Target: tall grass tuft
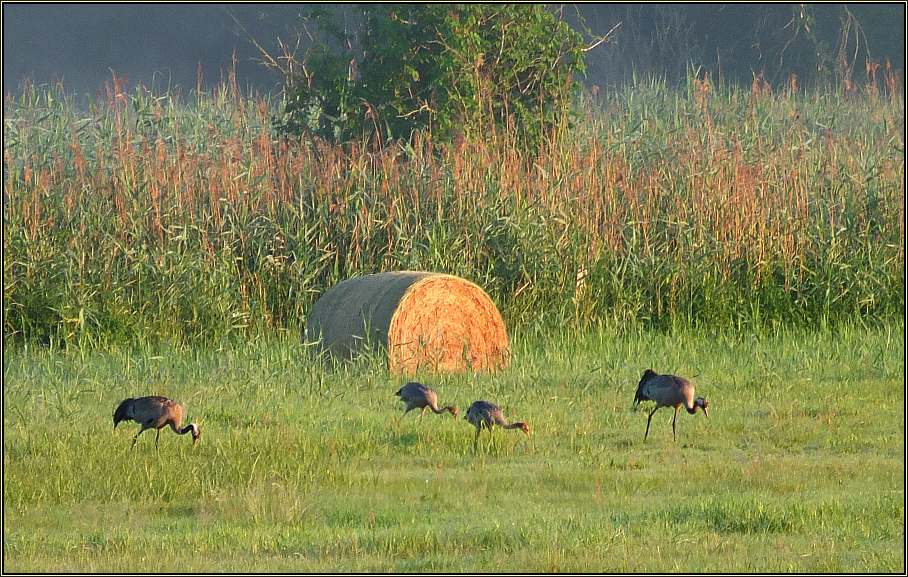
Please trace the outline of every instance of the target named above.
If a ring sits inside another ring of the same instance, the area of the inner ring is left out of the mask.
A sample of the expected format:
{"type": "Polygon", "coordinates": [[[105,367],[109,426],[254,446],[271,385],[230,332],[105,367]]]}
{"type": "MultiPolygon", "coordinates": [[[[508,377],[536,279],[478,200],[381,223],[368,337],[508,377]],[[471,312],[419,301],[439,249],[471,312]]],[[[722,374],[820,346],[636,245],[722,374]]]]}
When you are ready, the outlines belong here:
{"type": "Polygon", "coordinates": [[[234,84],[192,93],[187,103],[174,88],[158,94],[141,87],[129,93],[115,77],[106,97],[78,102],[59,86],[26,86],[4,99],[4,336],[100,346],[149,338],[214,343],[300,328],[313,302],[329,286],[352,275],[402,269],[424,269],[461,275],[487,289],[512,329],[540,333],[555,324],[666,328],[676,324],[768,330],[784,325],[825,326],[860,320],[871,323],[904,316],[905,100],[899,82],[874,82],[828,91],[773,90],[758,77],[751,89],[713,86],[709,78],[692,74],[687,86],[677,90],[653,79],[606,94],[586,95],[582,115],[531,159],[507,144],[507,134],[481,141],[440,142],[419,134],[411,143],[374,152],[354,143],[343,149],[315,142],[305,145],[272,136],[273,99],[240,92],[234,84]]]}

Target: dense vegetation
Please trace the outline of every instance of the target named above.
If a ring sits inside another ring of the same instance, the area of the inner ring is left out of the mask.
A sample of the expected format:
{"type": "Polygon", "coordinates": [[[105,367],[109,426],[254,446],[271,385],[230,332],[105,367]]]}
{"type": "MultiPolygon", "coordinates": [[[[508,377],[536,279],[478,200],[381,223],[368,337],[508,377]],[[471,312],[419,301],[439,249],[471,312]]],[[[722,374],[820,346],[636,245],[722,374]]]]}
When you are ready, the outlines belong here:
{"type": "Polygon", "coordinates": [[[904,572],[905,102],[898,74],[868,65],[865,83],[846,77],[822,90],[770,85],[759,75],[747,89],[715,84],[712,76],[692,68],[682,89],[645,79],[618,90],[581,93],[577,114],[547,125],[533,153],[507,127],[445,139],[419,130],[405,143],[290,138],[275,128],[286,109],[273,97],[244,94],[232,81],[210,92],[126,90],[115,76],[106,99],[78,101],[58,86],[27,86],[4,100],[3,357],[4,568],[13,571],[277,572],[376,571],[843,572],[904,572]],[[447,417],[406,415],[393,393],[402,382],[377,355],[340,365],[313,363],[301,336],[312,303],[330,286],[353,275],[400,269],[435,270],[463,276],[487,290],[505,317],[512,340],[511,367],[497,374],[416,375],[463,411],[477,398],[499,403],[509,418],[530,422],[532,437],[498,429],[473,449],[471,426],[447,417]],[[685,375],[710,402],[710,417],[678,415],[678,442],[671,439],[669,410],[656,412],[647,442],[642,441],[648,407],[631,409],[636,382],[646,368],[685,375]],[[111,414],[122,398],[146,394],[173,396],[203,429],[198,444],[163,430],[159,450],[148,432],[131,448],[135,425],[111,429],[111,414]]]}
{"type": "Polygon", "coordinates": [[[378,147],[397,140],[407,140],[417,131],[447,140],[458,134],[475,141],[491,130],[507,130],[523,148],[537,150],[544,137],[573,105],[573,93],[579,86],[579,74],[585,70],[582,37],[563,20],[561,11],[542,4],[358,4],[358,26],[343,25],[331,10],[316,6],[305,19],[317,22],[334,44],[345,49],[331,51],[331,42],[312,42],[302,58],[282,44],[283,54],[275,58],[262,49],[264,62],[283,76],[283,116],[275,126],[280,134],[317,136],[332,143],[360,139],[378,147]]]}
{"type": "MultiPolygon", "coordinates": [[[[904,572],[905,99],[898,72],[871,63],[859,83],[852,60],[820,63],[817,88],[757,76],[747,88],[716,83],[714,75],[692,66],[682,87],[641,77],[623,88],[579,93],[573,104],[544,109],[530,147],[498,100],[487,97],[491,77],[464,78],[463,101],[446,94],[460,118],[480,122],[442,138],[441,121],[395,141],[430,100],[396,71],[378,68],[360,75],[390,106],[341,135],[320,124],[295,132],[291,90],[278,97],[244,94],[232,80],[212,91],[126,90],[114,75],[106,99],[78,100],[58,86],[26,86],[4,100],[3,355],[3,469],[4,569],[9,571],[288,572],[315,571],[904,572]],[[353,275],[400,269],[434,270],[463,276],[487,290],[507,320],[513,359],[508,370],[492,374],[415,375],[462,411],[477,398],[501,404],[507,417],[530,423],[531,438],[498,428],[473,448],[473,428],[447,416],[407,414],[393,393],[405,377],[391,374],[379,354],[343,364],[314,363],[301,336],[311,304],[330,286],[353,275]],[[678,441],[672,440],[670,410],[658,411],[644,443],[647,407],[630,407],[637,381],[645,368],[687,376],[710,402],[710,417],[678,415],[678,441]],[[111,429],[111,412],[124,397],[170,395],[203,430],[198,444],[163,430],[158,450],[148,432],[131,448],[135,422],[111,429]]],[[[446,73],[464,76],[472,63],[493,54],[483,10],[522,11],[478,6],[461,22],[439,8],[442,25],[472,27],[446,73]]],[[[412,34],[404,45],[384,45],[391,62],[404,51],[417,76],[432,68],[408,47],[425,46],[407,22],[378,18],[388,36],[412,34]]],[[[500,72],[534,60],[517,44],[499,48],[500,72]]],[[[810,10],[799,4],[793,34],[814,25],[810,10]]],[[[519,105],[528,110],[555,92],[549,87],[519,105]]],[[[306,114],[316,88],[295,96],[306,114]]]]}
{"type": "Polygon", "coordinates": [[[106,100],[75,102],[57,87],[27,87],[4,101],[3,338],[107,344],[156,339],[216,343],[227,337],[300,331],[312,302],[331,285],[353,275],[400,269],[436,270],[463,276],[488,290],[512,332],[544,330],[554,324],[665,327],[675,324],[766,329],[781,325],[818,326],[858,321],[871,323],[904,316],[905,227],[904,93],[895,77],[872,70],[866,84],[803,92],[795,85],[774,90],[758,77],[750,90],[714,86],[709,77],[692,75],[682,91],[652,80],[606,94],[589,94],[576,127],[553,132],[537,157],[519,153],[506,132],[493,131],[483,140],[436,141],[427,136],[377,153],[319,144],[312,148],[273,136],[271,99],[244,95],[231,84],[181,100],[179,93],[125,92],[115,77],[106,100]]]}

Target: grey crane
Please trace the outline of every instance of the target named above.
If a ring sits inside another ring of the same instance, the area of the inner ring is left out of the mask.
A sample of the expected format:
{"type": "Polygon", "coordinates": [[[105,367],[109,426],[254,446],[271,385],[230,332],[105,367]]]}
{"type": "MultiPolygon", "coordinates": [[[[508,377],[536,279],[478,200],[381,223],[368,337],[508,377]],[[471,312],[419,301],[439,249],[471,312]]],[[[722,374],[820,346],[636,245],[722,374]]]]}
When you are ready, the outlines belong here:
{"type": "Polygon", "coordinates": [[[138,398],[128,398],[121,402],[113,414],[114,428],[122,421],[131,420],[142,425],[138,433],[134,437],[132,446],[135,446],[139,435],[147,429],[157,429],[155,444],[157,449],[161,429],[169,425],[175,433],[182,435],[191,432],[194,444],[201,435],[199,425],[191,423],[182,428],[183,414],[182,407],[169,398],[161,396],[146,396],[138,398]]]}
{"type": "Polygon", "coordinates": [[[491,434],[493,425],[497,424],[506,429],[520,429],[530,438],[529,425],[523,422],[509,423],[505,420],[501,409],[496,405],[486,401],[478,400],[470,405],[466,414],[466,420],[476,427],[476,435],[474,439],[474,448],[476,445],[482,428],[487,428],[491,434]]]}
{"type": "Polygon", "coordinates": [[[407,404],[404,415],[411,410],[418,408],[422,408],[420,419],[422,420],[427,407],[437,414],[442,414],[446,412],[450,412],[456,421],[459,412],[456,406],[446,406],[440,409],[438,407],[437,394],[435,390],[421,383],[412,381],[407,383],[394,394],[398,396],[407,404]]]}
{"type": "Polygon", "coordinates": [[[654,401],[657,405],[649,414],[644,441],[647,438],[651,420],[654,413],[661,407],[674,407],[675,411],[672,423],[673,437],[676,441],[676,421],[678,410],[682,406],[691,414],[695,414],[698,408],[702,408],[704,414],[708,419],[707,402],[703,397],[695,397],[695,388],[688,380],[678,376],[667,374],[658,374],[648,368],[642,376],[635,395],[634,404],[649,400],[654,401]]]}

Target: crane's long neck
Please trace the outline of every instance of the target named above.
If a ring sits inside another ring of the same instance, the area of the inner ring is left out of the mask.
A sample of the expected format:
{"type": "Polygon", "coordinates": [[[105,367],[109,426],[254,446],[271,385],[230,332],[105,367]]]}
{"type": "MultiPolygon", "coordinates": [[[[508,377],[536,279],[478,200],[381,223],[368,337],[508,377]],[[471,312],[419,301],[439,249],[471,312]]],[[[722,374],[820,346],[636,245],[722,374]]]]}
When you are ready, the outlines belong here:
{"type": "Polygon", "coordinates": [[[520,422],[516,422],[509,424],[502,424],[501,426],[506,429],[521,429],[529,438],[529,427],[526,423],[520,422]]]}
{"type": "Polygon", "coordinates": [[[178,427],[172,420],[169,424],[174,432],[180,435],[183,435],[190,432],[192,433],[193,441],[194,442],[198,439],[200,435],[200,431],[198,425],[194,423],[190,423],[184,427],[178,427]]]}
{"type": "Polygon", "coordinates": [[[685,408],[689,414],[695,414],[698,408],[702,408],[705,414],[708,416],[707,409],[706,410],[707,405],[706,400],[700,397],[695,398],[689,408],[685,403],[685,408]]]}
{"type": "Polygon", "coordinates": [[[430,408],[437,414],[442,414],[446,412],[450,412],[454,415],[455,407],[451,406],[447,406],[440,409],[435,405],[430,405],[430,408]]]}

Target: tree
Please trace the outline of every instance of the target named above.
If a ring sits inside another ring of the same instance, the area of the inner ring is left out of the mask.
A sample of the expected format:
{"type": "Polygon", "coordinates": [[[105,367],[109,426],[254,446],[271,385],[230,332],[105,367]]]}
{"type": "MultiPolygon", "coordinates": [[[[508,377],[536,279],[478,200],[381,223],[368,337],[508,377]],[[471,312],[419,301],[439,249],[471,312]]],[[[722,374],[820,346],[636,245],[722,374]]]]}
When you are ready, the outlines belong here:
{"type": "Polygon", "coordinates": [[[576,74],[584,72],[584,40],[564,22],[561,11],[537,4],[470,4],[466,5],[360,4],[361,19],[352,32],[341,27],[330,13],[318,9],[309,14],[341,49],[332,51],[326,42],[312,43],[302,63],[283,57],[291,65],[279,66],[274,58],[269,61],[284,73],[284,111],[277,129],[291,135],[308,134],[338,142],[362,138],[381,144],[423,130],[448,139],[458,132],[480,139],[492,131],[505,129],[525,145],[536,148],[545,134],[571,107],[576,74]]]}

